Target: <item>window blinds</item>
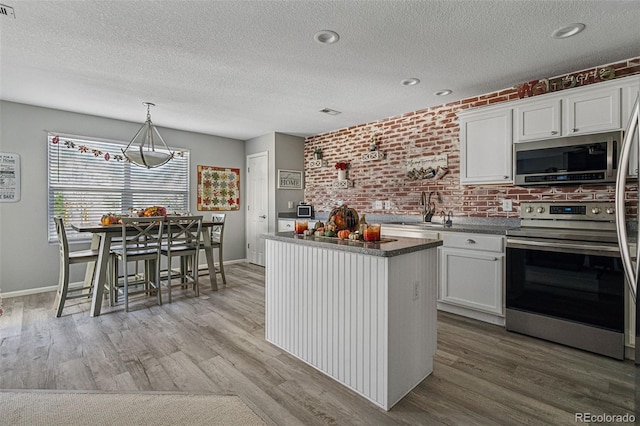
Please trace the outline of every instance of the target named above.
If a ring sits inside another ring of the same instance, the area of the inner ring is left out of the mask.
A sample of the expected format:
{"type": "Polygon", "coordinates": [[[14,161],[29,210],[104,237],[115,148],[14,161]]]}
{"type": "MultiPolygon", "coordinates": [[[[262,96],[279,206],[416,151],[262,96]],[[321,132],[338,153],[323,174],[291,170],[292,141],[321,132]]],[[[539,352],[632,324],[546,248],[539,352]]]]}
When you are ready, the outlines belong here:
{"type": "MultiPolygon", "coordinates": [[[[102,215],[108,213],[128,215],[130,208],[139,209],[154,205],[165,206],[168,213],[184,213],[189,211],[189,151],[176,150],[175,158],[166,164],[157,168],[147,169],[131,164],[125,160],[117,161],[115,156],[121,156],[126,144],[121,142],[99,140],[74,136],[70,137],[48,132],[48,242],[57,241],[53,216],[62,216],[66,223],[86,221],[98,224],[102,215]],[[109,161],[104,159],[108,152],[109,161]]],[[[71,240],[89,239],[91,235],[81,235],[69,228],[67,236],[71,240]]]]}

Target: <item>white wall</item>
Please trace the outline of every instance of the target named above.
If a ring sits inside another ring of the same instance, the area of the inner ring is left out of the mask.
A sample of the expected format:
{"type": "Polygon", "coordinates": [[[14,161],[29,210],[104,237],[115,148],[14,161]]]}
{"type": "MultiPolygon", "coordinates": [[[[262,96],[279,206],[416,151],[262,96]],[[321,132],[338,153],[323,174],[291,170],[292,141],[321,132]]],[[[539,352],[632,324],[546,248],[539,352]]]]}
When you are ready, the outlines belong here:
{"type": "MultiPolygon", "coordinates": [[[[276,133],[275,143],[276,147],[275,166],[277,179],[277,170],[282,169],[304,171],[304,138],[280,133],[276,133]]],[[[294,205],[304,200],[304,180],[303,183],[303,189],[297,190],[276,189],[276,205],[275,207],[277,212],[291,212],[296,211],[295,207],[291,209],[288,208],[288,201],[294,201],[294,205]]]]}
{"type": "MultiPolygon", "coordinates": [[[[126,141],[130,140],[143,122],[128,122],[9,102],[0,101],[0,152],[20,153],[22,174],[21,201],[16,203],[0,203],[0,292],[4,293],[57,285],[59,256],[57,245],[47,243],[47,131],[126,141]]],[[[241,169],[241,205],[239,211],[227,212],[227,224],[225,228],[225,260],[245,259],[245,223],[244,194],[245,146],[244,141],[171,129],[159,128],[160,132],[169,145],[190,150],[191,186],[190,210],[197,213],[196,187],[197,183],[197,164],[204,165],[237,168],[241,169]]],[[[83,278],[82,267],[72,272],[72,281],[79,281],[83,278]]],[[[74,245],[73,249],[87,248],[82,245],[74,245]]],[[[201,212],[206,218],[212,212],[201,212]]]]}
{"type": "Polygon", "coordinates": [[[277,212],[295,211],[295,208],[291,209],[288,208],[288,201],[298,202],[303,200],[304,194],[304,189],[300,190],[291,190],[277,189],[277,170],[280,169],[304,171],[304,138],[276,132],[265,135],[246,141],[246,156],[262,152],[268,152],[268,158],[269,164],[268,168],[269,180],[268,232],[275,232],[277,229],[277,212]]]}

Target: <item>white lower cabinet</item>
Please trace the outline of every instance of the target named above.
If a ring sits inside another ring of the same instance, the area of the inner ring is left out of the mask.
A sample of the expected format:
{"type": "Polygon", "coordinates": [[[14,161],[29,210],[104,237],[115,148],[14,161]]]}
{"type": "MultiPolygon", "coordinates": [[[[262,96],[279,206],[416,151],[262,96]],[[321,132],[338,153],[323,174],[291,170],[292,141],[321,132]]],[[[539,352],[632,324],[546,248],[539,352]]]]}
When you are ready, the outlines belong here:
{"type": "MultiPolygon", "coordinates": [[[[295,223],[296,219],[278,219],[278,232],[282,232],[293,231],[295,230],[295,223]]],[[[308,222],[308,228],[311,229],[315,226],[316,220],[311,220],[311,218],[308,222]]]]}
{"type": "Polygon", "coordinates": [[[460,233],[442,233],[443,246],[438,248],[439,254],[439,284],[438,309],[496,324],[504,325],[504,302],[505,238],[501,236],[460,233]]]}

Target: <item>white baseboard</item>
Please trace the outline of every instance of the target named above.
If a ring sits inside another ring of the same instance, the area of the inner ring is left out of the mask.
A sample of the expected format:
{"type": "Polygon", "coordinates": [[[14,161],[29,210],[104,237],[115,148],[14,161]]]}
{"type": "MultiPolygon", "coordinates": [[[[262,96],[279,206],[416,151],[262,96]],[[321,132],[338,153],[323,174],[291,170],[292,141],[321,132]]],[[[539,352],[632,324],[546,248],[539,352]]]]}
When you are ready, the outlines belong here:
{"type": "Polygon", "coordinates": [[[9,292],[4,292],[0,293],[1,298],[9,298],[23,296],[48,292],[52,292],[57,290],[57,285],[53,285],[55,286],[50,286],[34,288],[30,289],[20,290],[9,292]]]}
{"type": "MultiPolygon", "coordinates": [[[[225,266],[226,265],[240,263],[245,263],[248,261],[245,259],[235,259],[237,260],[232,260],[224,261],[225,266]]],[[[199,266],[199,270],[204,270],[208,269],[208,267],[207,263],[200,263],[199,266]]],[[[219,262],[214,263],[216,267],[219,267],[219,262]]]]}
{"type": "MultiPolygon", "coordinates": [[[[22,290],[18,290],[10,292],[0,292],[0,297],[8,299],[9,298],[24,296],[36,294],[49,292],[53,292],[57,290],[57,285],[52,286],[40,287],[22,290]]],[[[223,263],[226,265],[237,263],[243,263],[247,262],[246,259],[238,259],[234,260],[230,260],[223,263]]],[[[81,286],[84,284],[81,281],[76,283],[70,283],[70,287],[81,286]]],[[[200,268],[207,269],[207,264],[200,264],[200,268]]],[[[217,262],[215,266],[218,266],[217,262]]]]}

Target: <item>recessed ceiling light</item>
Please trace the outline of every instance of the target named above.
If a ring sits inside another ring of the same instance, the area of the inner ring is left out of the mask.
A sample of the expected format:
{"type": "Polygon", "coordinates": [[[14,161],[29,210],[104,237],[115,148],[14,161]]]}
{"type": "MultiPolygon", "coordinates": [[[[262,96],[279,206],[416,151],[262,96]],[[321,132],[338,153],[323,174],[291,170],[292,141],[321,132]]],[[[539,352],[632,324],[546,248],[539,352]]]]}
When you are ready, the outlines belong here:
{"type": "Polygon", "coordinates": [[[585,24],[579,23],[575,23],[560,28],[555,30],[552,34],[552,38],[561,39],[567,38],[575,35],[579,33],[585,29],[585,24]]]}
{"type": "Polygon", "coordinates": [[[417,78],[409,78],[401,81],[401,84],[405,86],[411,86],[416,85],[420,83],[420,80],[417,78]]]}
{"type": "Polygon", "coordinates": [[[341,113],[340,111],[335,110],[328,108],[323,108],[323,109],[318,112],[321,112],[330,115],[337,115],[341,113]]]}
{"type": "Polygon", "coordinates": [[[314,40],[319,43],[324,44],[332,44],[337,42],[340,38],[339,34],[334,31],[328,30],[322,30],[317,32],[314,36],[314,40]]]}
{"type": "Polygon", "coordinates": [[[441,89],[443,90],[439,90],[435,92],[434,91],[434,95],[439,96],[446,96],[451,94],[452,92],[452,90],[448,89],[441,89]]]}

